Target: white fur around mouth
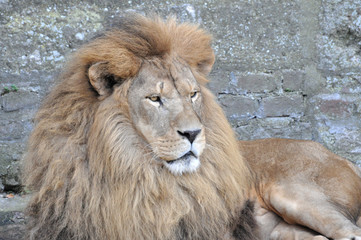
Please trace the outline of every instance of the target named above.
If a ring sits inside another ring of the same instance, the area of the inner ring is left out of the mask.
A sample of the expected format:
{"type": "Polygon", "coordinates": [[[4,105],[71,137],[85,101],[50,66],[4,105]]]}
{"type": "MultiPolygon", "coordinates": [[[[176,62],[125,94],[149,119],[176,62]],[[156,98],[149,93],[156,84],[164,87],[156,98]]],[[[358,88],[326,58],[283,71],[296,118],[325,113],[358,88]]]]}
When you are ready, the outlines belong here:
{"type": "Polygon", "coordinates": [[[196,157],[193,153],[189,152],[177,159],[172,161],[163,161],[163,162],[165,166],[169,171],[175,175],[182,175],[183,173],[196,171],[200,165],[200,161],[198,157],[196,157]]]}

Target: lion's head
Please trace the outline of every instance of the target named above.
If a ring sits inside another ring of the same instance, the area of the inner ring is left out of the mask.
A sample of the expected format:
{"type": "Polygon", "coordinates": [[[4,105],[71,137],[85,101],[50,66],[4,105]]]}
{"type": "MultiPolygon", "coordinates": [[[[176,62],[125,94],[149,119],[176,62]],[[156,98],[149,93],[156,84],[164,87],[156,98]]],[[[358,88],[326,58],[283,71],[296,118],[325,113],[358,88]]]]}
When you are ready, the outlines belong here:
{"type": "Polygon", "coordinates": [[[205,139],[204,128],[200,120],[201,116],[201,108],[202,98],[199,85],[194,77],[190,68],[179,60],[175,59],[171,61],[172,65],[162,66],[161,62],[155,61],[150,61],[144,62],[143,66],[129,90],[128,100],[131,112],[131,117],[136,128],[152,149],[153,152],[172,173],[176,173],[191,172],[197,169],[200,163],[199,159],[205,146],[205,139]]]}
{"type": "MultiPolygon", "coordinates": [[[[196,171],[200,164],[200,158],[206,143],[204,126],[201,122],[202,114],[202,95],[200,85],[195,78],[192,70],[185,61],[175,55],[164,56],[164,59],[154,58],[143,60],[138,74],[130,79],[131,83],[127,95],[127,100],[129,107],[129,113],[134,127],[139,134],[146,145],[151,149],[154,154],[154,159],[161,162],[165,167],[175,174],[179,174],[196,171]]],[[[110,76],[104,73],[107,63],[101,62],[92,65],[89,70],[90,81],[99,93],[107,86],[109,80],[104,80],[102,76],[110,76]]]]}
{"type": "Polygon", "coordinates": [[[249,170],[241,158],[232,130],[210,91],[206,88],[207,76],[214,62],[210,36],[196,26],[187,24],[176,24],[174,18],[164,22],[158,18],[150,19],[138,16],[132,16],[79,49],[62,75],[59,82],[44,102],[36,117],[36,126],[30,138],[25,167],[25,184],[36,192],[27,210],[31,218],[29,222],[29,239],[73,238],[78,239],[173,239],[185,237],[192,239],[222,239],[240,224],[241,234],[249,233],[248,222],[252,218],[240,212],[244,206],[251,179],[249,170]]]}

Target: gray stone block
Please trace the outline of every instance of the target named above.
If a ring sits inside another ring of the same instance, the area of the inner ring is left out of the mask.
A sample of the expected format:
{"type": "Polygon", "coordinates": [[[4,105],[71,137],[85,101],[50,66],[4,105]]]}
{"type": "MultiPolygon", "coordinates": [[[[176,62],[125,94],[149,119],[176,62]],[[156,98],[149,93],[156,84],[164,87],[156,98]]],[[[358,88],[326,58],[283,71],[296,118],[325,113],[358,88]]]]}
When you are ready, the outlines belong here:
{"type": "Polygon", "coordinates": [[[39,103],[40,99],[37,93],[32,92],[18,91],[16,92],[12,92],[5,94],[1,97],[1,103],[2,109],[6,112],[18,111],[19,110],[25,108],[34,108],[39,103]]]}
{"type": "Polygon", "coordinates": [[[319,121],[317,124],[317,132],[320,142],[321,142],[330,149],[332,149],[334,152],[351,160],[353,160],[361,166],[359,161],[361,154],[361,149],[358,143],[361,141],[361,123],[359,117],[350,117],[342,119],[326,119],[322,117],[323,121],[319,121]]]}
{"type": "Polygon", "coordinates": [[[19,166],[22,155],[25,149],[25,143],[20,141],[0,141],[0,177],[2,180],[2,184],[5,188],[9,188],[16,187],[20,186],[20,181],[19,166]]]}
{"type": "MultiPolygon", "coordinates": [[[[322,71],[325,77],[331,79],[336,76],[339,76],[343,78],[343,84],[356,80],[359,84],[361,80],[360,65],[361,59],[360,50],[361,25],[359,9],[361,9],[361,1],[348,0],[342,1],[327,0],[322,2],[322,6],[323,12],[319,13],[321,32],[317,44],[320,54],[320,60],[317,67],[322,71]]],[[[334,85],[330,85],[330,89],[334,87],[334,85]]]]}
{"type": "Polygon", "coordinates": [[[288,117],[275,117],[277,118],[256,119],[252,119],[248,121],[248,123],[242,126],[235,127],[235,130],[241,140],[250,140],[275,137],[278,138],[307,139],[313,139],[312,126],[310,122],[305,118],[299,119],[295,119],[288,117]]]}
{"type": "Polygon", "coordinates": [[[231,122],[237,121],[241,118],[252,118],[255,116],[258,109],[258,101],[249,97],[242,96],[238,96],[222,95],[219,100],[220,104],[222,105],[224,109],[226,114],[231,122]]]}
{"type": "Polygon", "coordinates": [[[357,114],[359,108],[360,100],[358,94],[341,94],[338,93],[334,94],[321,94],[316,96],[311,99],[310,103],[312,103],[314,107],[313,112],[316,117],[321,117],[328,119],[346,119],[351,118],[357,114]]]}
{"type": "Polygon", "coordinates": [[[287,70],[289,71],[284,71],[282,72],[283,80],[283,89],[285,92],[292,91],[299,91],[303,89],[304,82],[305,78],[305,73],[302,71],[293,71],[287,70]]]}
{"type": "Polygon", "coordinates": [[[241,90],[240,91],[244,90],[246,92],[261,93],[265,93],[274,91],[277,87],[276,80],[274,75],[270,74],[258,73],[260,74],[253,74],[243,75],[239,76],[239,79],[237,83],[237,87],[241,90]]]}
{"type": "Polygon", "coordinates": [[[288,117],[286,116],[296,117],[303,116],[305,111],[305,106],[303,96],[298,94],[291,94],[289,95],[277,96],[273,96],[267,97],[262,100],[263,111],[264,117],[288,117]]]}

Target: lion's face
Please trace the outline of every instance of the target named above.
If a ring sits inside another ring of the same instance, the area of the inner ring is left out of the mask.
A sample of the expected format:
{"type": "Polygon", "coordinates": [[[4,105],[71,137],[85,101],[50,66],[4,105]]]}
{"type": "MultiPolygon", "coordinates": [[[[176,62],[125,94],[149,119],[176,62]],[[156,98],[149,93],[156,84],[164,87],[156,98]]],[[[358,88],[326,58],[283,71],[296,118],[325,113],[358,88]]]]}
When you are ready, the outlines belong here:
{"type": "Polygon", "coordinates": [[[178,61],[173,61],[165,67],[160,61],[148,61],[143,63],[140,71],[133,81],[128,93],[128,103],[133,124],[137,131],[150,147],[158,159],[174,174],[181,174],[187,172],[193,172],[199,167],[200,163],[199,159],[205,146],[205,135],[203,126],[200,120],[201,116],[201,106],[202,98],[201,89],[188,66],[178,61]]]}

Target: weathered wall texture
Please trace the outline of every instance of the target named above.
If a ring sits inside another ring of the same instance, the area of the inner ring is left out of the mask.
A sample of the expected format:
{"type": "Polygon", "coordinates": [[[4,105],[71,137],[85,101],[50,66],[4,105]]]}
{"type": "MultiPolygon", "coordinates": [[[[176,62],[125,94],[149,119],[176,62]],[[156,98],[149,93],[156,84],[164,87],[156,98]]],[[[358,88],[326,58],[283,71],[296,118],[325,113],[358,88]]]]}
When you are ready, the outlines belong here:
{"type": "Polygon", "coordinates": [[[214,35],[214,47],[217,59],[211,78],[210,87],[217,96],[241,140],[270,137],[281,137],[316,140],[341,155],[361,165],[361,0],[302,0],[286,1],[272,0],[268,1],[256,0],[203,0],[187,1],[178,0],[158,1],[126,1],[106,0],[102,1],[8,0],[0,0],[0,149],[0,190],[15,190],[19,185],[18,168],[28,135],[32,128],[32,117],[66,60],[67,56],[96,31],[106,26],[115,17],[127,11],[133,10],[143,13],[156,12],[163,16],[174,14],[182,21],[189,21],[198,23],[214,35]]]}

